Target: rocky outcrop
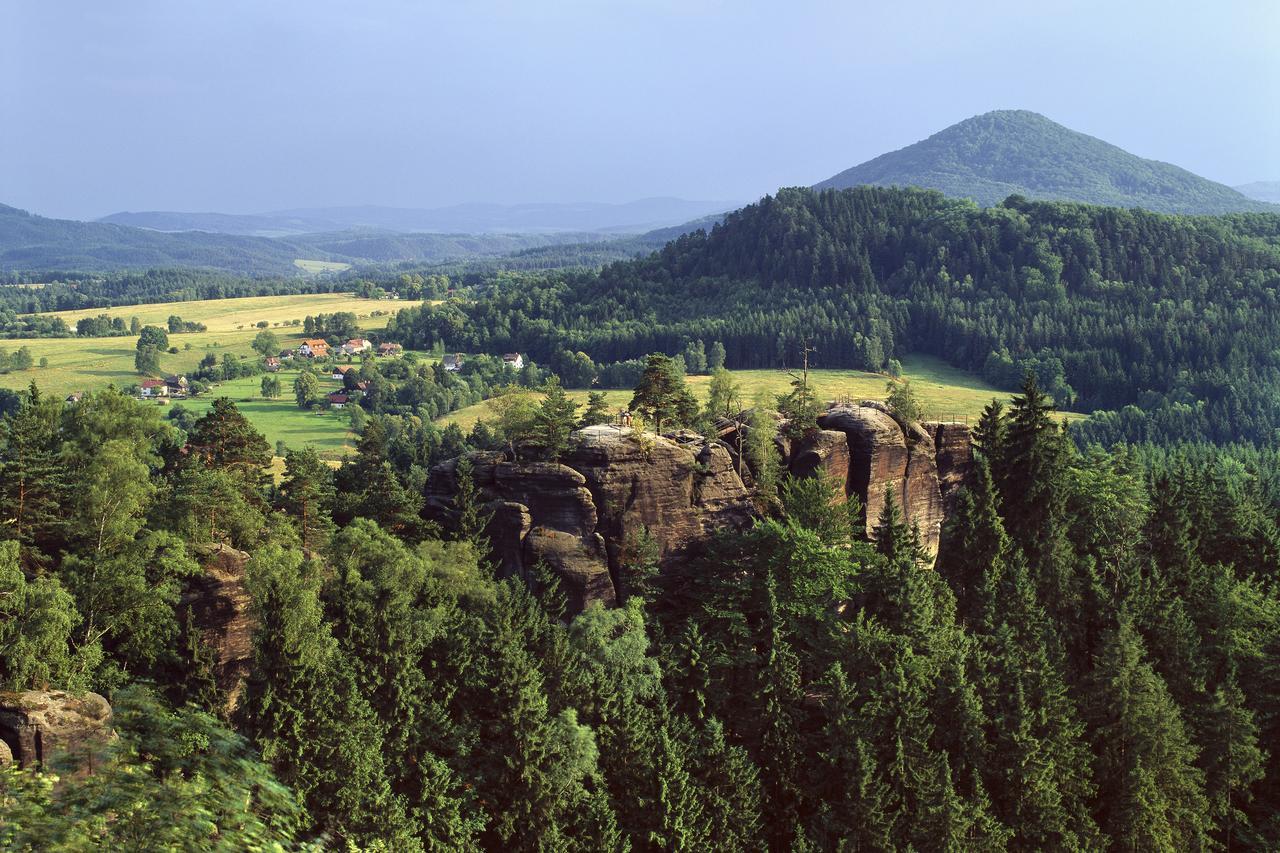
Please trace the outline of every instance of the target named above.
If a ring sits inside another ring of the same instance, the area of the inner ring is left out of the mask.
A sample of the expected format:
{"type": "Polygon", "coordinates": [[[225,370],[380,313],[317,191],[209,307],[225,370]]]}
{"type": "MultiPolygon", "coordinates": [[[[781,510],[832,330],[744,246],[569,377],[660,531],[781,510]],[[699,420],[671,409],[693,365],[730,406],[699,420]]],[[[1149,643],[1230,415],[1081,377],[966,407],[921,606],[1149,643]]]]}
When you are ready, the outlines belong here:
{"type": "MultiPolygon", "coordinates": [[[[526,576],[541,561],[558,575],[573,613],[594,601],[615,602],[627,542],[646,532],[657,547],[661,569],[682,561],[720,530],[746,528],[757,516],[750,471],[740,464],[734,450],[749,429],[743,416],[722,423],[717,441],[685,430],[664,436],[605,425],[579,430],[560,462],[516,463],[499,453],[471,453],[472,478],[491,517],[487,529],[502,574],[526,576]]],[[[925,548],[935,554],[948,500],[962,481],[969,464],[968,430],[960,425],[900,423],[882,403],[870,401],[854,405],[834,405],[818,417],[817,429],[777,446],[783,469],[794,476],[826,476],[839,484],[842,496],[857,495],[866,511],[865,530],[872,536],[889,490],[909,523],[917,525],[925,548]]],[[[426,495],[426,515],[449,526],[457,521],[457,459],[432,468],[426,495]]]]}
{"type": "Polygon", "coordinates": [[[846,433],[838,430],[821,429],[810,432],[794,442],[788,465],[790,473],[797,477],[823,476],[840,485],[842,498],[848,495],[851,466],[850,444],[846,433]]]}
{"type": "Polygon", "coordinates": [[[846,495],[857,495],[865,508],[866,535],[871,536],[882,511],[887,489],[902,510],[906,521],[918,527],[923,545],[930,554],[936,554],[948,501],[963,480],[969,464],[969,433],[964,425],[945,423],[920,424],[901,422],[880,402],[865,401],[855,405],[834,405],[817,417],[821,430],[801,440],[790,462],[791,473],[802,476],[820,468],[830,471],[830,467],[815,466],[816,452],[808,448],[810,442],[828,446],[833,442],[828,433],[843,434],[848,444],[848,473],[846,495]]]}
{"type": "Polygon", "coordinates": [[[244,580],[248,554],[221,544],[209,544],[197,548],[194,553],[202,568],[202,572],[188,580],[177,611],[185,629],[196,631],[200,653],[210,667],[228,712],[235,708],[252,665],[254,621],[250,611],[250,599],[244,580]]]}
{"type": "Polygon", "coordinates": [[[921,425],[933,436],[939,483],[943,504],[944,516],[949,515],[954,505],[955,495],[967,475],[972,459],[971,431],[968,425],[959,423],[926,423],[921,425]]]}
{"type": "MultiPolygon", "coordinates": [[[[504,576],[527,576],[540,561],[558,575],[572,611],[577,612],[596,599],[610,605],[616,600],[604,542],[597,532],[598,520],[595,504],[582,474],[565,465],[553,462],[508,462],[501,453],[471,453],[472,477],[491,517],[486,529],[504,576]]],[[[443,463],[432,470],[426,496],[427,515],[448,524],[456,522],[457,459],[443,463]]]]}
{"type": "MultiPolygon", "coordinates": [[[[665,437],[604,425],[578,431],[561,462],[516,463],[492,453],[470,454],[473,479],[491,515],[487,530],[503,574],[526,576],[540,561],[557,573],[572,613],[592,602],[616,603],[620,556],[629,538],[645,531],[655,540],[663,564],[682,558],[693,544],[704,541],[714,530],[748,524],[754,516],[752,497],[736,470],[728,447],[689,432],[665,437]]],[[[426,515],[447,524],[456,522],[457,460],[451,460],[433,468],[426,493],[426,515]]]]}
{"type": "Polygon", "coordinates": [[[0,765],[4,765],[6,755],[22,767],[65,764],[73,774],[91,773],[95,753],[112,738],[111,709],[106,699],[95,693],[75,694],[54,690],[44,691],[0,692],[0,765]]]}

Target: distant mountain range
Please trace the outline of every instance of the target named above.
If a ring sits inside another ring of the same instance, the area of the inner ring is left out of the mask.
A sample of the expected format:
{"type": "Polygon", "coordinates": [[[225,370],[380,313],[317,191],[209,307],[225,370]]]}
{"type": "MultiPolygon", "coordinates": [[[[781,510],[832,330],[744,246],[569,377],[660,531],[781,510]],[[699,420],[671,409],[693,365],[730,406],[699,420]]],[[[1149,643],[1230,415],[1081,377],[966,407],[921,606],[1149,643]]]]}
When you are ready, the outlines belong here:
{"type": "Polygon", "coordinates": [[[106,222],[84,222],[40,217],[16,208],[0,205],[0,270],[99,271],[161,267],[197,267],[254,275],[266,274],[281,275],[299,274],[296,258],[351,263],[410,261],[437,261],[502,255],[523,250],[572,243],[587,243],[611,239],[614,235],[588,232],[565,232],[533,234],[407,234],[361,229],[300,235],[284,238],[191,231],[169,233],[106,222]]]}
{"type": "Polygon", "coordinates": [[[862,163],[815,185],[815,189],[841,189],[859,185],[916,186],[938,190],[949,196],[970,198],[985,206],[995,205],[1014,193],[1035,199],[1065,200],[1120,207],[1140,207],[1157,212],[1203,214],[1254,211],[1280,212],[1280,207],[1265,203],[1262,196],[1244,193],[1166,163],[1140,158],[1118,147],[1063,126],[1031,111],[993,111],[954,124],[922,141],[862,163]]]}
{"type": "Polygon", "coordinates": [[[376,229],[387,232],[470,234],[510,233],[533,234],[576,232],[638,234],[741,207],[741,201],[694,201],[676,198],[650,198],[622,204],[587,203],[507,204],[467,204],[428,209],[363,206],[292,209],[259,214],[186,213],[162,211],[114,213],[97,221],[167,232],[193,231],[250,236],[277,237],[360,229],[376,229]]]}
{"type": "Polygon", "coordinates": [[[1280,181],[1259,181],[1252,183],[1236,186],[1236,190],[1252,199],[1275,204],[1280,204],[1280,181]]]}

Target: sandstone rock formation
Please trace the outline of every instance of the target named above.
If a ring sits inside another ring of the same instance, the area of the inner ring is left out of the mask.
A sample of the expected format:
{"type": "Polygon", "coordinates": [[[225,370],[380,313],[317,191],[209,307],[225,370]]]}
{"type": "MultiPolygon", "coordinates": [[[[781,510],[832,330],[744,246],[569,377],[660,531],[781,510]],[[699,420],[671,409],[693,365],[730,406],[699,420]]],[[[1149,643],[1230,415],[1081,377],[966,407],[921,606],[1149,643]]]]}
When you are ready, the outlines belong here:
{"type": "Polygon", "coordinates": [[[943,501],[944,515],[949,515],[953,507],[956,492],[963,482],[972,461],[972,448],[970,428],[966,424],[954,423],[926,423],[922,425],[933,436],[940,489],[943,501]]]}
{"type": "MultiPolygon", "coordinates": [[[[751,495],[736,471],[728,448],[690,433],[665,438],[603,424],[576,432],[562,463],[521,463],[506,461],[501,453],[472,453],[473,477],[492,514],[488,532],[504,573],[525,575],[541,560],[559,576],[572,613],[593,601],[616,602],[620,552],[629,538],[647,530],[657,545],[664,564],[682,556],[692,544],[705,540],[713,530],[748,524],[755,513],[751,495]]],[[[433,468],[427,487],[426,514],[447,523],[454,519],[457,459],[433,468]]]]}
{"type": "Polygon", "coordinates": [[[228,712],[236,706],[252,664],[252,636],[254,625],[251,613],[249,596],[244,583],[244,573],[249,554],[220,544],[209,544],[196,549],[196,556],[203,569],[202,573],[188,580],[177,611],[182,624],[196,631],[202,652],[207,655],[219,690],[225,699],[228,712]]]}
{"type": "Polygon", "coordinates": [[[878,401],[865,401],[856,405],[834,405],[818,416],[819,432],[811,433],[798,443],[788,464],[792,475],[803,476],[823,471],[838,478],[841,468],[847,465],[846,495],[856,494],[864,505],[867,536],[871,536],[882,511],[887,489],[895,498],[907,522],[918,526],[923,544],[929,553],[936,554],[947,502],[943,498],[951,496],[962,481],[969,464],[969,437],[967,427],[956,424],[929,424],[901,423],[878,401]],[[847,443],[847,462],[838,447],[841,434],[847,443]]]}
{"type": "MultiPolygon", "coordinates": [[[[740,477],[735,450],[745,418],[724,422],[717,442],[685,430],[661,437],[605,424],[578,431],[561,462],[516,463],[500,452],[470,454],[474,480],[491,516],[487,530],[502,574],[526,576],[540,560],[557,573],[568,596],[570,612],[578,612],[592,601],[616,602],[622,553],[630,539],[647,531],[659,550],[661,568],[675,564],[721,529],[747,527],[756,516],[751,474],[744,466],[740,477]]],[[[782,467],[794,476],[825,475],[841,485],[843,495],[857,495],[866,509],[866,532],[872,535],[888,488],[909,522],[918,526],[925,548],[936,554],[944,513],[969,466],[969,432],[961,424],[901,424],[882,403],[868,401],[854,405],[833,406],[818,417],[818,428],[793,441],[777,443],[782,467]]],[[[427,485],[426,515],[449,525],[456,521],[457,459],[434,467],[427,485]]]]}
{"type": "Polygon", "coordinates": [[[75,694],[55,690],[47,691],[0,692],[0,740],[4,746],[0,750],[0,765],[6,764],[5,755],[23,767],[67,761],[73,773],[91,773],[93,753],[112,738],[110,706],[104,698],[96,693],[75,694]]]}

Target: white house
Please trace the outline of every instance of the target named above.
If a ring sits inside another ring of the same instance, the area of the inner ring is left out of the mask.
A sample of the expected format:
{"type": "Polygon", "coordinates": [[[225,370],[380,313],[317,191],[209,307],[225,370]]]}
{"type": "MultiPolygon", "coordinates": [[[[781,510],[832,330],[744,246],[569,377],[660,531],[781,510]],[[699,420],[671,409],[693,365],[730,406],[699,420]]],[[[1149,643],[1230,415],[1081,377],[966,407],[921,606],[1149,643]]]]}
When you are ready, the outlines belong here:
{"type": "Polygon", "coordinates": [[[145,398],[164,397],[169,397],[169,386],[164,380],[154,379],[144,379],[140,385],[140,395],[145,398]]]}
{"type": "Polygon", "coordinates": [[[343,354],[352,355],[363,353],[372,349],[372,343],[366,339],[352,339],[347,341],[342,345],[341,350],[343,354]]]}
{"type": "Polygon", "coordinates": [[[461,371],[464,361],[464,356],[460,353],[454,354],[447,354],[443,356],[442,364],[445,371],[450,372],[461,371]]]}
{"type": "Polygon", "coordinates": [[[329,355],[327,342],[321,339],[307,339],[299,346],[297,351],[299,355],[312,358],[321,358],[326,357],[329,355]]]}
{"type": "Polygon", "coordinates": [[[518,370],[523,368],[524,362],[520,353],[508,353],[503,356],[504,366],[509,368],[518,370]]]}

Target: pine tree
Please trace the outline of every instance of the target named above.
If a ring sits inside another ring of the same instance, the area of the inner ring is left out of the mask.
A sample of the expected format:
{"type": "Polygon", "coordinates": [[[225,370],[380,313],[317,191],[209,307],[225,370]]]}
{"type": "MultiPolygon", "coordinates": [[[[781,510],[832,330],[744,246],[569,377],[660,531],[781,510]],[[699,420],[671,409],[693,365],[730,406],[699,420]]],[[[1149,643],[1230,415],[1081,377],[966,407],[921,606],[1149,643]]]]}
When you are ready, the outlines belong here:
{"type": "Polygon", "coordinates": [[[654,431],[661,434],[664,424],[669,427],[678,427],[688,425],[696,419],[699,405],[686,385],[684,377],[671,358],[660,354],[649,355],[640,383],[636,386],[629,409],[640,414],[645,420],[653,423],[654,431]]]}
{"type": "Polygon", "coordinates": [[[0,516],[6,523],[0,525],[0,537],[15,539],[21,547],[21,562],[29,570],[48,566],[48,556],[58,542],[62,518],[61,504],[66,486],[65,467],[58,459],[56,433],[57,414],[40,397],[34,386],[27,400],[14,414],[0,419],[0,516]]]}
{"type": "Polygon", "coordinates": [[[289,450],[285,458],[285,472],[280,488],[278,504],[283,511],[295,519],[303,550],[318,551],[324,547],[335,528],[332,515],[336,494],[332,469],[322,461],[314,448],[308,447],[299,451],[289,450]]]}
{"type": "Polygon", "coordinates": [[[544,386],[544,399],[534,411],[532,429],[526,440],[541,459],[556,461],[568,447],[570,435],[575,427],[578,404],[570,399],[557,380],[544,386]]]}
{"type": "Polygon", "coordinates": [[[1113,845],[1123,850],[1169,850],[1206,849],[1211,825],[1202,772],[1195,766],[1197,751],[1188,738],[1182,718],[1162,680],[1148,664],[1143,646],[1128,617],[1122,617],[1118,626],[1104,637],[1103,650],[1090,681],[1086,715],[1097,760],[1097,821],[1113,845]]]}
{"type": "Polygon", "coordinates": [[[608,403],[606,392],[602,391],[590,391],[588,395],[586,407],[578,424],[579,428],[584,428],[597,425],[610,423],[614,420],[608,403]]]}

